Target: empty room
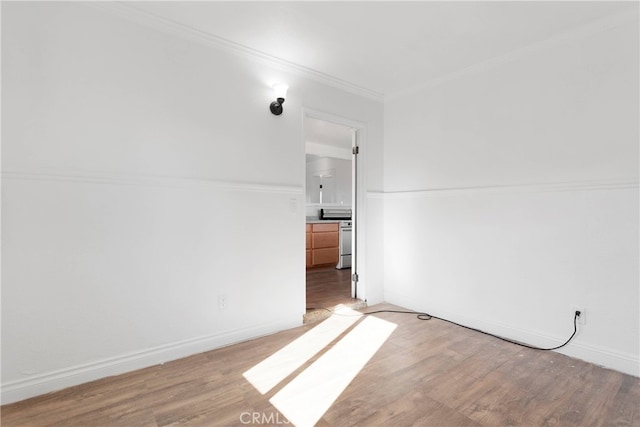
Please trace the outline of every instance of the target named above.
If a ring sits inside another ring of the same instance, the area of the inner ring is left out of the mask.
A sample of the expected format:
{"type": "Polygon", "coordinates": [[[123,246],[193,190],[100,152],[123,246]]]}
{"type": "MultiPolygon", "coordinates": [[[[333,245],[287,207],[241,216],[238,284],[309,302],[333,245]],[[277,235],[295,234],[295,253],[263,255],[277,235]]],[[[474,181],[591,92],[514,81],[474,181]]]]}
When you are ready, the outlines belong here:
{"type": "Polygon", "coordinates": [[[640,396],[639,1],[411,1],[407,2],[1,1],[1,426],[211,426],[274,425],[317,426],[640,426],[640,396]]]}

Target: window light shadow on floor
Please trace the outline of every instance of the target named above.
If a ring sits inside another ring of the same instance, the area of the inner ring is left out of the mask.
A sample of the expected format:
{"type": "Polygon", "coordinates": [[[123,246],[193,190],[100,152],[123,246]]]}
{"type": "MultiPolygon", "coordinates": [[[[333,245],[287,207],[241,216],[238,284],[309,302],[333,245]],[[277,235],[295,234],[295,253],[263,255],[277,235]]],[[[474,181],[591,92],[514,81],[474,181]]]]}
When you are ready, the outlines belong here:
{"type": "Polygon", "coordinates": [[[340,305],[330,317],[286,346],[247,371],[242,375],[262,394],[266,393],[319,352],[355,323],[361,321],[331,348],[273,396],[269,401],[295,426],[313,426],[322,416],[384,343],[398,325],[372,316],[364,317],[361,313],[340,305]]]}

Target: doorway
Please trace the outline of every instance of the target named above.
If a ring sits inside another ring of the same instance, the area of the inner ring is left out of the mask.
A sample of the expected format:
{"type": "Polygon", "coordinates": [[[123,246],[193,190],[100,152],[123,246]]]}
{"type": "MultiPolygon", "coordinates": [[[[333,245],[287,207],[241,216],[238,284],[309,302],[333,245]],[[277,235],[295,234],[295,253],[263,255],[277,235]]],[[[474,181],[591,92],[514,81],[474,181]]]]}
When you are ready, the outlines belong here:
{"type": "Polygon", "coordinates": [[[334,307],[341,304],[351,307],[365,306],[358,292],[356,220],[357,204],[357,174],[358,128],[334,120],[330,120],[307,113],[304,117],[305,156],[305,196],[307,255],[306,260],[306,321],[329,314],[334,307]]]}

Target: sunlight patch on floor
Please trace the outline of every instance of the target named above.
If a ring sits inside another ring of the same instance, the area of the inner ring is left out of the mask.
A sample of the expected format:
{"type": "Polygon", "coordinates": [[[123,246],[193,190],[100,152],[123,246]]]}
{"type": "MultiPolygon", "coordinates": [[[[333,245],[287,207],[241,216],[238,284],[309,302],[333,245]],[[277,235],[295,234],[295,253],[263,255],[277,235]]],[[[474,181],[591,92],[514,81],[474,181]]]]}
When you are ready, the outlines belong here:
{"type": "MultiPolygon", "coordinates": [[[[306,313],[303,316],[303,324],[311,323],[326,319],[331,316],[333,311],[335,308],[321,308],[317,309],[308,309],[306,313]]],[[[363,309],[367,307],[367,302],[360,300],[355,300],[355,298],[352,302],[340,304],[335,307],[347,307],[356,310],[363,309]]]]}
{"type": "Polygon", "coordinates": [[[396,324],[371,316],[366,318],[356,326],[330,349],[271,398],[270,402],[293,424],[299,427],[315,425],[318,421],[388,338],[397,326],[396,324]]]}
{"type": "Polygon", "coordinates": [[[292,342],[242,374],[261,394],[266,393],[319,352],[361,318],[362,314],[347,307],[338,306],[331,316],[292,342]]]}

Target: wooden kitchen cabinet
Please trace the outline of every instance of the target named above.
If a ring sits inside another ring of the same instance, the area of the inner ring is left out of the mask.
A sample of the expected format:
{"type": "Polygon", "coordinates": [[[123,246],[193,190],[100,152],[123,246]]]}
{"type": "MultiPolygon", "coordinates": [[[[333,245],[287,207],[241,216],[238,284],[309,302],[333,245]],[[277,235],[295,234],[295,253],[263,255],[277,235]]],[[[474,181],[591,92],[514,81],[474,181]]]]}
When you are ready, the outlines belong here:
{"type": "Polygon", "coordinates": [[[311,224],[306,224],[306,267],[308,268],[312,266],[312,229],[311,224]]]}
{"type": "Polygon", "coordinates": [[[327,248],[338,248],[339,239],[338,232],[314,232],[312,235],[312,249],[327,248]]]}
{"type": "Polygon", "coordinates": [[[339,223],[314,223],[306,225],[306,261],[307,268],[323,265],[336,264],[339,258],[339,223]]]}

